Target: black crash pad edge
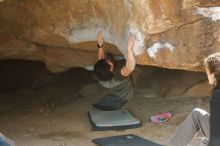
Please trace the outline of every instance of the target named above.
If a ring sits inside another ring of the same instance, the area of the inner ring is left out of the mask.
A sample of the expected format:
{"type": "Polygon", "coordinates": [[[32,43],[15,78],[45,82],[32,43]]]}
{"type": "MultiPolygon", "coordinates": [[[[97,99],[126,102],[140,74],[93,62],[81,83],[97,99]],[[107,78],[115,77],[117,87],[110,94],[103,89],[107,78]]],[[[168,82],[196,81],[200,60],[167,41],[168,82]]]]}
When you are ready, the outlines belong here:
{"type": "MultiPolygon", "coordinates": [[[[101,146],[105,146],[106,145],[106,146],[110,146],[111,145],[107,143],[107,140],[105,143],[104,145],[103,143],[103,142],[100,141],[105,141],[105,140],[101,140],[104,139],[108,140],[106,139],[108,139],[108,138],[113,140],[113,138],[117,138],[114,140],[118,141],[116,139],[119,137],[124,137],[129,136],[138,138],[137,139],[134,141],[138,141],[136,140],[139,139],[137,140],[141,142],[141,144],[140,142],[141,146],[145,145],[143,146],[165,146],[160,144],[159,144],[147,139],[145,139],[137,135],[131,134],[125,134],[127,135],[122,135],[114,136],[104,137],[100,138],[92,139],[92,142],[96,144],[97,145],[101,146]]],[[[126,143],[122,144],[124,145],[128,145],[128,144],[125,140],[126,143]]],[[[138,146],[139,145],[138,143],[134,146],[138,146]]],[[[132,143],[132,146],[135,144],[133,143],[132,143]]],[[[117,143],[113,144],[115,146],[116,144],[117,143]]]]}

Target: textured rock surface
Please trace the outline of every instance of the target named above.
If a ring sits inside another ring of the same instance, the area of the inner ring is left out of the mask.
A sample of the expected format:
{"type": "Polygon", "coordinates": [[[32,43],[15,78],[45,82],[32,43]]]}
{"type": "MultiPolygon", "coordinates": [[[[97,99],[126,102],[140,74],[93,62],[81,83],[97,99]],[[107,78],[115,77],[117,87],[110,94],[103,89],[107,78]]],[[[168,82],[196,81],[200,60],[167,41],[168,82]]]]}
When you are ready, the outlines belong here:
{"type": "Polygon", "coordinates": [[[130,33],[136,34],[137,39],[134,51],[137,56],[138,64],[151,65],[168,68],[191,70],[202,70],[201,66],[203,58],[209,54],[220,51],[219,44],[220,36],[220,2],[216,0],[122,0],[43,0],[0,0],[0,59],[14,59],[37,60],[45,62],[48,69],[54,72],[60,72],[75,66],[86,66],[93,65],[96,60],[96,54],[97,50],[95,40],[97,32],[101,30],[104,32],[107,50],[115,54],[126,54],[127,38],[130,33]]]}

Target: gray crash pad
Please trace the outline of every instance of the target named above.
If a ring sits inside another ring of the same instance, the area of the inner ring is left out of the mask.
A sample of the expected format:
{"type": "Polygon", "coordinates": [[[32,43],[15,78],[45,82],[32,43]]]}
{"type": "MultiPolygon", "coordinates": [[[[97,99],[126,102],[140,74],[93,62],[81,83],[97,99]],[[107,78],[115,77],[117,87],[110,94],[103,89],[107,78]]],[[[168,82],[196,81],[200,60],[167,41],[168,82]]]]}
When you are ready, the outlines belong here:
{"type": "Polygon", "coordinates": [[[130,134],[129,135],[125,135],[115,136],[109,137],[99,138],[92,140],[94,143],[100,146],[163,146],[159,144],[158,144],[146,139],[140,137],[136,135],[130,134]]]}
{"type": "Polygon", "coordinates": [[[132,128],[136,128],[141,126],[141,121],[137,119],[127,110],[118,110],[114,111],[89,111],[88,115],[89,115],[90,120],[93,126],[93,130],[120,130],[132,128]]]}

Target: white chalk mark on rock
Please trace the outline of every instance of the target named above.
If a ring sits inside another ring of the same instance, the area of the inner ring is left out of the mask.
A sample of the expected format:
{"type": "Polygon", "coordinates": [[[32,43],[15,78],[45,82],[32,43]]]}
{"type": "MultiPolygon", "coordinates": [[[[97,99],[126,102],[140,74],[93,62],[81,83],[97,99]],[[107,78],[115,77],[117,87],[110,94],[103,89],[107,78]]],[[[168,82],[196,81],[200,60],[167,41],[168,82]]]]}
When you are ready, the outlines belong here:
{"type": "Polygon", "coordinates": [[[156,43],[152,45],[152,46],[147,49],[147,51],[148,55],[152,58],[155,58],[158,51],[162,49],[169,49],[170,51],[174,51],[174,49],[176,49],[174,46],[169,43],[156,43]]]}
{"type": "Polygon", "coordinates": [[[207,8],[197,8],[196,10],[196,14],[200,14],[204,16],[205,17],[211,18],[214,22],[215,21],[220,20],[220,7],[211,7],[207,8]]]}
{"type": "Polygon", "coordinates": [[[136,39],[133,50],[135,55],[139,55],[143,53],[144,51],[144,39],[145,37],[135,24],[131,24],[130,29],[130,33],[134,35],[135,35],[136,39]]]}

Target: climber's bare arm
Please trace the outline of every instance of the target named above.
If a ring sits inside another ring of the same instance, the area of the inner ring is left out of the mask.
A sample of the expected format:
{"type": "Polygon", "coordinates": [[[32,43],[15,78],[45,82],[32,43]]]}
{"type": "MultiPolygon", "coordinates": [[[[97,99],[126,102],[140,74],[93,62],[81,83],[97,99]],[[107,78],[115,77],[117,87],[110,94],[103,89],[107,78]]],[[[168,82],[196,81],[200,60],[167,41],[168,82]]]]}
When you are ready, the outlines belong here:
{"type": "Polygon", "coordinates": [[[98,46],[98,60],[104,59],[105,57],[105,53],[103,47],[104,39],[101,31],[100,31],[97,36],[97,40],[99,48],[98,46]]]}
{"type": "Polygon", "coordinates": [[[126,77],[127,76],[128,76],[134,71],[136,64],[136,62],[133,51],[134,41],[135,43],[135,37],[134,35],[130,35],[128,39],[128,46],[127,51],[126,64],[121,70],[121,74],[126,77]]]}

